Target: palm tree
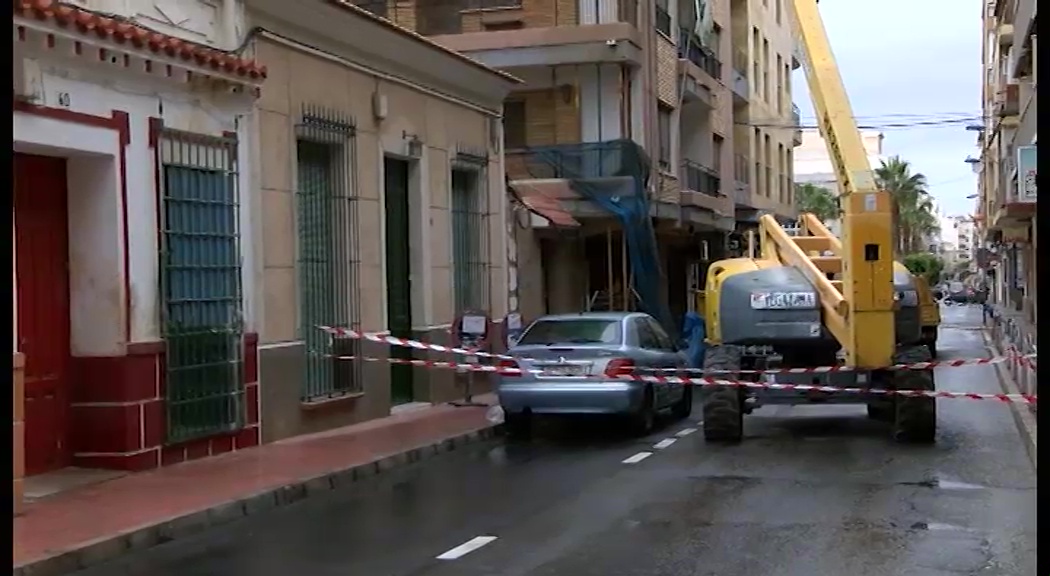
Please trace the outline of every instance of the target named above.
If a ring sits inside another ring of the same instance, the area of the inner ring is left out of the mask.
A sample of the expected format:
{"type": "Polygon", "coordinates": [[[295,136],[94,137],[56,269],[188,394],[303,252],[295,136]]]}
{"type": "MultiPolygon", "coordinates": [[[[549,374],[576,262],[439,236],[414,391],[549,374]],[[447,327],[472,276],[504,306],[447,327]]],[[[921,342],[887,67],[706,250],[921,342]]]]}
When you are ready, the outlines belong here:
{"type": "Polygon", "coordinates": [[[837,219],[841,212],[838,199],[834,193],[828,189],[811,183],[796,184],[795,199],[799,212],[808,212],[813,214],[824,223],[837,219]]]}
{"type": "Polygon", "coordinates": [[[896,201],[897,231],[897,250],[900,255],[924,251],[924,239],[939,231],[938,219],[934,213],[934,203],[928,192],[926,176],[921,173],[912,173],[910,164],[906,161],[901,160],[898,155],[881,162],[881,166],[874,170],[879,187],[890,193],[896,201]]]}

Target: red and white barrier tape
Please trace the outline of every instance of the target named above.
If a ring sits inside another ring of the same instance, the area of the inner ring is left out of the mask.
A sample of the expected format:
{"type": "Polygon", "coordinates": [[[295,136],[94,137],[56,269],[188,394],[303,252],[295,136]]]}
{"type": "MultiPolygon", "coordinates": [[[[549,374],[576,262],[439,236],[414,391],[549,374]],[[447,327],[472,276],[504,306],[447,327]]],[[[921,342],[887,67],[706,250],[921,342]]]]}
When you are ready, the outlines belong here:
{"type": "MultiPolygon", "coordinates": [[[[840,365],[837,366],[778,368],[759,370],[717,370],[670,368],[663,369],[641,368],[638,371],[647,372],[678,373],[693,374],[726,374],[730,373],[747,374],[809,374],[839,372],[866,371],[871,369],[840,365]]],[[[1013,356],[945,360],[893,365],[881,369],[890,371],[907,370],[928,370],[939,367],[954,367],[993,364],[1015,359],[1013,356]]],[[[1025,356],[1035,358],[1034,354],[1025,356]]]]}
{"type": "MultiPolygon", "coordinates": [[[[366,362],[382,362],[428,368],[462,370],[485,372],[503,372],[519,374],[526,372],[519,369],[503,368],[499,366],[483,364],[410,359],[355,356],[320,355],[323,357],[338,360],[354,360],[366,362]]],[[[528,371],[538,373],[539,371],[528,371]]]]}
{"type": "MultiPolygon", "coordinates": [[[[873,388],[843,387],[801,384],[786,384],[710,378],[690,378],[675,376],[650,376],[634,374],[625,374],[612,377],[571,377],[572,382],[587,381],[607,381],[612,378],[621,380],[683,385],[743,387],[770,390],[781,390],[786,391],[872,395],[924,396],[938,398],[981,400],[995,400],[1006,403],[1016,403],[1037,404],[1037,396],[1022,394],[990,394],[944,391],[908,390],[897,390],[873,388]]],[[[330,358],[342,360],[357,360],[371,362],[385,362],[440,369],[463,369],[471,371],[487,372],[510,376],[539,372],[538,370],[526,370],[489,365],[406,359],[344,356],[329,356],[330,358]]]]}
{"type": "MultiPolygon", "coordinates": [[[[518,360],[512,356],[456,347],[452,347],[391,336],[384,333],[369,333],[346,328],[319,326],[318,328],[334,336],[366,340],[389,345],[425,350],[503,360],[518,360]]],[[[842,365],[800,368],[780,368],[761,370],[711,370],[678,368],[658,369],[639,369],[639,371],[652,372],[696,374],[807,374],[869,370],[861,368],[842,365]]],[[[991,364],[1014,359],[1013,355],[1000,357],[935,361],[893,365],[882,369],[889,370],[928,370],[938,367],[953,367],[991,364]]],[[[1031,359],[1036,358],[1036,354],[1028,354],[1020,358],[1031,359]]]]}
{"type": "Polygon", "coordinates": [[[480,357],[509,360],[515,359],[514,357],[481,351],[422,342],[388,335],[384,333],[369,333],[351,329],[325,326],[318,326],[318,328],[333,336],[357,339],[362,339],[395,346],[480,357]]]}
{"type": "Polygon", "coordinates": [[[1011,347],[1007,352],[1013,360],[1014,360],[1021,366],[1035,371],[1037,370],[1036,359],[1037,358],[1036,354],[1020,354],[1016,348],[1011,347]]]}
{"type": "Polygon", "coordinates": [[[842,387],[799,384],[786,384],[705,378],[658,377],[648,376],[621,376],[625,379],[693,385],[741,387],[763,389],[808,392],[841,393],[871,395],[923,396],[937,398],[984,400],[995,400],[1006,403],[1016,403],[1037,404],[1037,397],[1024,394],[990,394],[943,391],[909,390],[896,390],[872,388],[842,387]]]}

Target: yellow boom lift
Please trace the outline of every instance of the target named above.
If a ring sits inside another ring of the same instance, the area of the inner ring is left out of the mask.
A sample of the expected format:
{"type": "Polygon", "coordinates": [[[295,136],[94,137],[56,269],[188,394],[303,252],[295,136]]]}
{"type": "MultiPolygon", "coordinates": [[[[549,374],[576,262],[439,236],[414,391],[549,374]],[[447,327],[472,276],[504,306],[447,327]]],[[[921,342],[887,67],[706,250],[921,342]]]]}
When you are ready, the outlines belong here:
{"type": "MultiPolygon", "coordinates": [[[[776,383],[811,384],[845,387],[933,391],[932,371],[885,369],[892,365],[931,361],[930,349],[922,343],[920,310],[914,276],[894,260],[895,210],[891,194],[878,189],[815,0],[793,0],[804,65],[814,110],[840,185],[844,235],[840,243],[813,214],[802,214],[797,229],[783,229],[770,214],[759,219],[760,256],[712,262],[705,281],[705,313],[708,347],[703,368],[709,377],[771,381],[772,376],[752,373],[766,369],[844,366],[850,370],[775,375],[776,383]]],[[[744,415],[764,404],[865,403],[870,417],[890,423],[894,439],[906,442],[934,442],[936,426],[936,401],[929,396],[833,393],[742,386],[703,387],[703,431],[708,440],[739,441],[742,437],[744,415]]]]}

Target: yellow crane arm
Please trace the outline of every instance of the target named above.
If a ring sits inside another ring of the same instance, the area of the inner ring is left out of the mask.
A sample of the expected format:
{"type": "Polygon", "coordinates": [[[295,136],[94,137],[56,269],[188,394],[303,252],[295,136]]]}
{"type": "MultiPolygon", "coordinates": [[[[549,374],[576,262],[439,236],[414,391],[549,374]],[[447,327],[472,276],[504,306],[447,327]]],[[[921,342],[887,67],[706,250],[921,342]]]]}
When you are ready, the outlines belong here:
{"type": "MultiPolygon", "coordinates": [[[[810,94],[816,117],[838,180],[843,208],[843,239],[838,249],[842,276],[841,292],[845,305],[844,311],[833,306],[825,306],[825,322],[846,351],[848,365],[864,367],[879,367],[891,365],[895,349],[893,270],[893,207],[891,195],[877,188],[874,174],[867,160],[867,155],[815,0],[793,0],[798,39],[810,94]],[[837,333],[835,326],[843,326],[842,334],[837,333]]],[[[815,283],[822,294],[834,284],[824,276],[815,283]]],[[[828,249],[835,251],[830,240],[828,249]]],[[[778,251],[785,248],[777,242],[778,251]]]]}

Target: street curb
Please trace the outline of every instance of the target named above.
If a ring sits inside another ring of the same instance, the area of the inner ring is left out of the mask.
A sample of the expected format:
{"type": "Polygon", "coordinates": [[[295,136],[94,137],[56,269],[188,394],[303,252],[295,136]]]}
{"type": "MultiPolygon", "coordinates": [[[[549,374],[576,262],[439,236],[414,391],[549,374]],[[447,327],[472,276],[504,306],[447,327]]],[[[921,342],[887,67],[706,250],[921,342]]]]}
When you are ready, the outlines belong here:
{"type": "MultiPolygon", "coordinates": [[[[1016,426],[1021,437],[1029,460],[1035,470],[1037,468],[1037,421],[1034,415],[1029,412],[1026,404],[1010,402],[1009,407],[1016,426]]],[[[1020,390],[1009,373],[999,362],[992,365],[1000,387],[1004,394],[1020,394],[1020,390]]],[[[996,356],[1002,356],[1003,354],[985,331],[984,338],[986,343],[996,356]]]]}
{"type": "Polygon", "coordinates": [[[484,427],[362,464],[264,491],[150,525],[136,528],[114,536],[86,543],[75,549],[62,552],[54,556],[16,566],[12,576],[60,576],[114,559],[129,552],[138,551],[196,534],[245,517],[285,506],[315,495],[350,486],[360,481],[452,451],[460,447],[485,441],[495,438],[502,425],[484,427]]]}

